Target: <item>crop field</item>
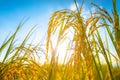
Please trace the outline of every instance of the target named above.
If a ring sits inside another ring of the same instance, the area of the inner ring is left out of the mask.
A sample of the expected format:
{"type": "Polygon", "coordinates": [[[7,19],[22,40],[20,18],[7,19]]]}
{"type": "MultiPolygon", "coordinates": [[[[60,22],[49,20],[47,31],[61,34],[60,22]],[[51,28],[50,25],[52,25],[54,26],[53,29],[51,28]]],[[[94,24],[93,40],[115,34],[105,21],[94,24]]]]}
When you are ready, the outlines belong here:
{"type": "Polygon", "coordinates": [[[20,22],[17,28],[12,35],[6,37],[0,46],[0,58],[4,58],[0,61],[0,80],[120,80],[120,17],[118,11],[118,9],[116,3],[117,0],[108,0],[112,2],[111,13],[106,9],[105,8],[100,6],[96,3],[90,2],[90,5],[94,7],[96,10],[95,12],[89,11],[89,17],[85,18],[82,15],[84,2],[87,0],[81,0],[82,4],[78,8],[77,0],[73,0],[76,8],[74,11],[69,9],[58,10],[52,13],[48,23],[47,34],[47,35],[44,41],[45,41],[45,48],[44,48],[40,45],[43,43],[35,44],[26,42],[30,39],[36,28],[36,27],[31,28],[31,29],[27,34],[24,39],[20,43],[19,39],[16,39],[18,33],[21,29],[21,28],[26,22],[23,20],[20,22]],[[115,53],[112,52],[111,47],[111,45],[113,50],[114,48],[115,53]],[[101,33],[101,30],[104,30],[105,34],[101,33]],[[40,61],[43,56],[45,60],[41,61],[40,61]],[[64,55],[60,60],[60,55],[64,55]]]}

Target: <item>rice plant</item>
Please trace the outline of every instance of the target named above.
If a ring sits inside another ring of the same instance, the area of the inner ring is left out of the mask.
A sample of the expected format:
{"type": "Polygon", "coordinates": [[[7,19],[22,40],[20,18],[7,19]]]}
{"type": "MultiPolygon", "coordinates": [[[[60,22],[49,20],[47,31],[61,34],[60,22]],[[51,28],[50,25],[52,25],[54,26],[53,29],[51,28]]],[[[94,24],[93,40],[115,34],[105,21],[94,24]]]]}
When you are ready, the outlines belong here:
{"type": "MultiPolygon", "coordinates": [[[[41,69],[40,63],[39,65],[36,61],[36,57],[34,57],[37,52],[36,52],[38,48],[37,44],[36,46],[32,46],[32,44],[27,46],[27,44],[26,43],[30,36],[33,31],[34,27],[30,30],[30,32],[26,35],[25,39],[23,39],[22,43],[17,46],[15,46],[15,39],[16,35],[19,31],[21,27],[24,24],[21,22],[15,32],[15,33],[10,36],[10,38],[9,38],[2,44],[0,50],[2,54],[2,50],[3,51],[5,52],[4,49],[7,49],[6,53],[4,53],[5,55],[2,62],[0,64],[0,80],[36,80],[41,79],[41,80],[46,78],[46,77],[42,75],[47,73],[46,72],[42,67],[41,69]],[[8,50],[7,48],[8,46],[8,50]]],[[[2,55],[0,56],[3,57],[2,55]]]]}
{"type": "Polygon", "coordinates": [[[116,4],[116,0],[112,0],[113,6],[113,16],[110,15],[108,11],[93,3],[91,3],[94,7],[98,8],[98,11],[94,12],[90,12],[90,16],[87,19],[82,16],[82,11],[84,3],[84,0],[83,0],[80,8],[78,7],[77,2],[78,1],[74,0],[75,5],[77,10],[73,11],[68,9],[60,10],[57,11],[53,13],[49,21],[46,41],[46,48],[45,52],[41,47],[40,44],[35,45],[31,43],[27,43],[27,40],[29,40],[35,28],[35,27],[32,28],[25,37],[21,43],[17,44],[16,37],[16,36],[23,25],[24,23],[22,22],[19,24],[16,30],[11,36],[6,38],[2,45],[0,47],[0,58],[3,53],[5,54],[5,55],[3,59],[0,63],[0,80],[119,80],[120,78],[120,43],[119,16],[117,10],[116,4]],[[61,54],[65,54],[64,61],[61,65],[59,62],[59,52],[60,46],[67,40],[67,43],[66,42],[67,47],[66,52],[61,53],[61,54]],[[110,41],[111,41],[116,52],[118,56],[118,57],[111,53],[109,42],[110,41]],[[99,29],[103,28],[106,32],[105,37],[105,41],[103,41],[100,30],[99,29]],[[39,61],[41,57],[38,55],[42,54],[46,57],[43,65],[39,61]],[[73,33],[72,34],[71,39],[68,40],[67,39],[68,35],[69,37],[69,32],[73,33]],[[100,55],[102,55],[104,59],[105,64],[100,60],[102,60],[100,55]],[[56,42],[54,41],[53,36],[56,36],[56,42]],[[112,25],[114,33],[112,31],[111,27],[112,25]],[[117,66],[112,65],[114,62],[117,66]]]}
{"type": "Polygon", "coordinates": [[[111,25],[113,27],[114,31],[114,35],[109,33],[111,32],[107,29],[110,37],[113,43],[119,57],[120,59],[119,43],[120,45],[119,40],[120,42],[119,38],[120,40],[119,36],[120,37],[119,33],[120,35],[120,29],[119,31],[120,24],[119,26],[120,21],[119,20],[119,16],[116,5],[116,0],[112,0],[113,8],[113,13],[112,11],[113,15],[114,16],[110,16],[109,12],[105,9],[100,7],[100,6],[97,5],[93,3],[91,4],[93,5],[99,9],[101,11],[96,12],[96,14],[98,14],[104,18],[103,20],[105,24],[109,24],[106,26],[111,25]],[[106,23],[106,19],[107,21],[110,23],[106,23]],[[114,37],[115,35],[115,39],[114,37]]]}

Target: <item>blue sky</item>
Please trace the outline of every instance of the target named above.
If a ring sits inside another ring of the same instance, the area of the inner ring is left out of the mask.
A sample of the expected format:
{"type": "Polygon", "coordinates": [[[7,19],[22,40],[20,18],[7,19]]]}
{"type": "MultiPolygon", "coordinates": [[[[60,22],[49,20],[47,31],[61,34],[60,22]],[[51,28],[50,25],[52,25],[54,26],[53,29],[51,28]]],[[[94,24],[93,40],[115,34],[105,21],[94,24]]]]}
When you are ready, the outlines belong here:
{"type": "MultiPolygon", "coordinates": [[[[41,32],[42,31],[41,33],[45,33],[43,32],[47,31],[47,25],[50,17],[53,12],[57,10],[66,9],[70,9],[70,7],[73,3],[74,5],[74,0],[0,0],[0,39],[4,37],[3,35],[7,35],[10,32],[14,32],[16,28],[19,23],[23,18],[27,18],[30,17],[30,18],[23,27],[24,31],[23,29],[24,32],[25,28],[27,32],[29,28],[37,24],[40,28],[41,32]]],[[[111,1],[113,0],[91,0],[95,3],[106,8],[109,11],[111,11],[112,5],[111,1]]],[[[85,8],[91,7],[93,6],[89,5],[90,0],[85,0],[85,8]]],[[[120,12],[120,6],[118,6],[118,3],[120,3],[120,0],[117,0],[117,4],[119,12],[120,12]]],[[[77,0],[79,5],[80,5],[82,0],[77,0]]]]}
{"type": "Polygon", "coordinates": [[[44,0],[0,0],[0,41],[1,39],[3,40],[6,35],[10,33],[9,32],[13,33],[15,30],[20,21],[24,18],[26,18],[30,17],[30,19],[26,22],[21,31],[21,32],[23,35],[25,31],[26,32],[32,27],[37,24],[37,27],[39,27],[39,33],[36,34],[40,34],[43,37],[47,30],[47,25],[51,14],[55,11],[59,9],[67,8],[66,6],[70,7],[68,6],[74,2],[72,0],[68,2],[67,0],[64,4],[63,1],[59,0],[50,0],[52,1],[44,0]]]}

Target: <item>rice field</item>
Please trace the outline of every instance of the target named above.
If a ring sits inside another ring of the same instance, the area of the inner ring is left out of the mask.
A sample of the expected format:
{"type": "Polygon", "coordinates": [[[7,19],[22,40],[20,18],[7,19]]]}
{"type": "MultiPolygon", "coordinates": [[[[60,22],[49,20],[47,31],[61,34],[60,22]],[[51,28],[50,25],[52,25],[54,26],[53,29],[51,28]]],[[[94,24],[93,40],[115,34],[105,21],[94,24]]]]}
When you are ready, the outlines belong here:
{"type": "Polygon", "coordinates": [[[105,9],[101,7],[95,3],[91,2],[90,4],[98,10],[95,12],[91,12],[90,10],[90,16],[86,19],[82,16],[82,12],[84,1],[84,0],[82,2],[81,7],[78,7],[77,2],[78,1],[74,0],[74,4],[75,4],[77,10],[73,11],[68,9],[60,10],[57,11],[52,14],[50,19],[48,23],[48,27],[47,36],[45,42],[46,47],[45,49],[41,47],[41,44],[37,44],[35,45],[31,43],[28,44],[27,42],[30,38],[32,34],[34,34],[35,27],[32,28],[28,33],[24,39],[19,44],[15,44],[17,43],[16,38],[17,35],[24,23],[24,21],[21,21],[16,30],[11,36],[7,36],[3,43],[0,46],[0,58],[2,54],[6,54],[5,55],[3,59],[0,63],[0,80],[120,80],[120,22],[119,18],[120,18],[116,5],[116,0],[111,0],[112,2],[112,12],[110,13],[105,9]],[[62,46],[65,48],[65,52],[63,52],[65,55],[63,59],[63,62],[60,63],[59,58],[59,51],[60,51],[62,47],[60,47],[63,43],[66,47],[62,46]],[[42,56],[40,56],[41,54],[45,56],[45,60],[43,64],[40,61],[42,56]],[[111,42],[114,49],[116,53],[112,53],[111,51],[111,47],[110,42],[111,42]],[[105,32],[104,36],[102,36],[101,30],[104,30],[105,32]],[[54,43],[54,39],[52,38],[57,35],[56,39],[56,43],[54,43]],[[69,40],[68,36],[71,36],[69,40]],[[105,40],[103,40],[103,37],[104,37],[105,40]],[[73,35],[68,35],[71,34],[73,35]]]}

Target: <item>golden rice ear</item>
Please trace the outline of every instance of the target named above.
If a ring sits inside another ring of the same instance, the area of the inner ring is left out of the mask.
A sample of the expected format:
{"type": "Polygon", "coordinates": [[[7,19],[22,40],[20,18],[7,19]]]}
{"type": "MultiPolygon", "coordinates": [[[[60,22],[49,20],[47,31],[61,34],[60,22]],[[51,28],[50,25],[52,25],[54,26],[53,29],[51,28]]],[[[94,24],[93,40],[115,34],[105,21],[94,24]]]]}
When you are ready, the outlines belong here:
{"type": "Polygon", "coordinates": [[[106,9],[102,8],[101,7],[97,5],[92,2],[91,3],[92,5],[98,8],[101,12],[96,12],[94,13],[101,14],[99,15],[106,17],[104,18],[109,19],[107,20],[111,23],[113,23],[113,20],[109,13],[106,9]]]}

